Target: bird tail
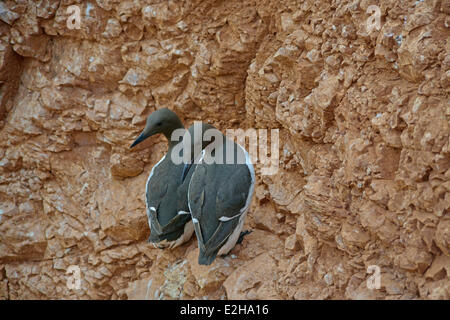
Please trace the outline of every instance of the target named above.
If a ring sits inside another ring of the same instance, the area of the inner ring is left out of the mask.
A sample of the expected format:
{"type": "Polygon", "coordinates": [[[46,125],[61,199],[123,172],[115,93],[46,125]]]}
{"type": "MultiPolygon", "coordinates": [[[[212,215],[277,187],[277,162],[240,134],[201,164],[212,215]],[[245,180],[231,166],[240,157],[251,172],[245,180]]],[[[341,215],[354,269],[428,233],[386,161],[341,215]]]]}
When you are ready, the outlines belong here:
{"type": "Polygon", "coordinates": [[[217,251],[213,252],[206,252],[202,250],[200,250],[198,259],[198,263],[201,265],[210,265],[215,259],[217,255],[217,251]]]}

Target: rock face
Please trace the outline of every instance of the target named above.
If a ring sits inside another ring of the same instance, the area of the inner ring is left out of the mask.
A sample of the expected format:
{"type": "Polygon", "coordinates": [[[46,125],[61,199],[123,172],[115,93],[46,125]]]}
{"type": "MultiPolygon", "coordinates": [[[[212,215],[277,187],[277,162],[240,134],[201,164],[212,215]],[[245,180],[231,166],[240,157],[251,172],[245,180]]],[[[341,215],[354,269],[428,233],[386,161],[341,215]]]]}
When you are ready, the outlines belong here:
{"type": "Polygon", "coordinates": [[[345,0],[341,1],[196,0],[192,1],[95,0],[83,1],[2,1],[0,7],[0,299],[35,299],[58,298],[81,299],[365,299],[450,299],[450,97],[450,6],[448,1],[345,0]],[[197,265],[197,244],[195,239],[172,251],[156,249],[146,243],[149,233],[145,211],[144,192],[147,175],[168,147],[162,137],[153,137],[132,151],[128,147],[144,125],[147,114],[160,107],[170,107],[180,115],[186,125],[206,118],[223,130],[230,128],[279,129],[279,169],[271,175],[261,174],[261,163],[256,163],[257,183],[253,202],[245,227],[254,231],[225,258],[218,258],[210,268],[197,265]],[[368,285],[379,274],[379,286],[368,285]]]}

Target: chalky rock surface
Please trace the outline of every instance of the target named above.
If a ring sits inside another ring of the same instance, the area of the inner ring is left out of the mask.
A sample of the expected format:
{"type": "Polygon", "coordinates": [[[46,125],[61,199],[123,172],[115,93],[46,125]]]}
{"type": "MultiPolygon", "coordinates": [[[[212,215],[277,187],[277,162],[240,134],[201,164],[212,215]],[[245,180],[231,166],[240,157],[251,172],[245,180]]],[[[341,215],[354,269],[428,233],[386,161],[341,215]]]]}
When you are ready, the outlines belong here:
{"type": "Polygon", "coordinates": [[[0,299],[450,299],[450,129],[450,2],[442,0],[242,1],[71,0],[17,1],[0,1],[0,299]],[[260,162],[255,165],[257,180],[255,196],[244,228],[254,230],[224,258],[218,258],[210,267],[198,266],[196,238],[173,251],[156,249],[145,242],[149,235],[144,202],[145,182],[151,168],[168,148],[163,137],[153,137],[132,151],[128,147],[143,127],[147,114],[160,107],[171,107],[187,125],[207,118],[220,129],[235,128],[279,129],[280,149],[279,170],[273,175],[262,175],[260,162]],[[79,29],[70,29],[73,16],[73,5],[80,9],[79,29]],[[380,270],[380,288],[370,289],[374,271],[380,270]],[[376,11],[368,11],[370,5],[377,5],[376,11]]]}

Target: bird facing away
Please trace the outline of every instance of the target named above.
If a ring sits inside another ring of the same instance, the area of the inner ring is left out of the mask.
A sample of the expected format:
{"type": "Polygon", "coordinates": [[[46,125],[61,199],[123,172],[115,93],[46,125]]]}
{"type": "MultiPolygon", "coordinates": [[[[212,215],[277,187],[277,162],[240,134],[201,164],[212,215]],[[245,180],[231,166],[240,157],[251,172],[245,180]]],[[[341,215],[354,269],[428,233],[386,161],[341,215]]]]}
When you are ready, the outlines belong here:
{"type": "Polygon", "coordinates": [[[148,241],[162,249],[167,247],[174,248],[189,240],[194,231],[188,207],[187,196],[189,181],[192,175],[194,167],[190,170],[184,170],[184,163],[176,164],[172,161],[172,152],[177,144],[183,142],[171,141],[172,133],[177,129],[182,130],[183,134],[186,131],[182,123],[176,114],[170,110],[165,108],[154,111],[147,119],[145,128],[131,146],[133,147],[153,135],[160,133],[164,134],[169,143],[168,151],[157,164],[153,167],[147,180],[145,193],[146,205],[149,226],[151,231],[148,241]]]}
{"type": "MultiPolygon", "coordinates": [[[[206,136],[211,133],[214,138],[202,151],[190,180],[188,195],[189,208],[198,242],[199,248],[198,263],[202,265],[210,265],[215,259],[217,255],[226,255],[246,233],[241,233],[245,218],[250,205],[254,190],[255,178],[254,169],[249,156],[244,148],[225,137],[222,133],[212,126],[207,124],[202,124],[202,131],[206,131],[206,136]]],[[[193,135],[194,144],[204,144],[202,135],[195,135],[193,125],[188,130],[189,134],[193,135]]]]}

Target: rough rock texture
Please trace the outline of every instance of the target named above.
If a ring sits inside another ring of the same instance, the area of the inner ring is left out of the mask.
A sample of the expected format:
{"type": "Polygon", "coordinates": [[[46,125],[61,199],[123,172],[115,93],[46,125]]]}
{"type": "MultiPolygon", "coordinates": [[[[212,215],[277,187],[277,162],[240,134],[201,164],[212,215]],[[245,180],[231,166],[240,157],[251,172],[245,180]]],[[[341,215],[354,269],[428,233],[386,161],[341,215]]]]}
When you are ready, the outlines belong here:
{"type": "Polygon", "coordinates": [[[234,299],[450,299],[450,129],[450,2],[446,0],[239,1],[196,0],[182,1],[136,0],[42,1],[0,1],[0,299],[64,298],[127,299],[229,298],[234,299]],[[143,127],[147,114],[160,107],[172,107],[188,126],[195,120],[209,120],[220,128],[278,128],[280,132],[280,166],[276,175],[261,175],[261,165],[256,163],[257,181],[255,196],[245,227],[254,231],[225,258],[218,258],[211,267],[198,266],[196,239],[172,251],[156,249],[146,243],[149,233],[143,200],[146,176],[167,148],[163,137],[153,137],[132,151],[127,148],[143,127]],[[80,30],[67,28],[68,6],[77,5],[81,12],[80,30]],[[368,289],[369,265],[378,265],[381,271],[381,288],[368,289]],[[369,29],[367,8],[374,3],[380,10],[380,30],[369,29]],[[69,266],[79,266],[81,284],[79,289],[69,285],[69,266]]]}

